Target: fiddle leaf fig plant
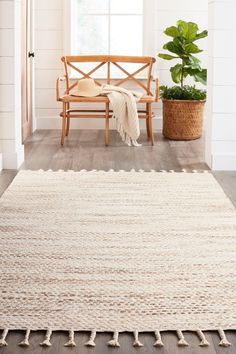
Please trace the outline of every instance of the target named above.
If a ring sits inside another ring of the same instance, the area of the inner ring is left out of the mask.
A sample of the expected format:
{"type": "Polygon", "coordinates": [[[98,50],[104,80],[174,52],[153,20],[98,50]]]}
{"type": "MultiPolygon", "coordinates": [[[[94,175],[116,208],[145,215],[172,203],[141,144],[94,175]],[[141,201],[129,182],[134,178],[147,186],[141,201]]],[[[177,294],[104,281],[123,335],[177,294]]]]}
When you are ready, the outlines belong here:
{"type": "Polygon", "coordinates": [[[172,79],[175,84],[180,84],[181,88],[185,87],[184,86],[184,80],[189,76],[193,77],[195,81],[206,85],[207,79],[207,70],[201,67],[201,61],[197,58],[196,54],[201,53],[202,51],[195,42],[203,38],[207,37],[209,31],[205,30],[200,32],[197,24],[192,22],[187,22],[179,20],[175,26],[167,27],[164,33],[173,39],[167,43],[162,47],[170,53],[159,54],[158,56],[163,59],[168,60],[175,60],[179,59],[181,63],[178,63],[170,69],[172,79]]]}

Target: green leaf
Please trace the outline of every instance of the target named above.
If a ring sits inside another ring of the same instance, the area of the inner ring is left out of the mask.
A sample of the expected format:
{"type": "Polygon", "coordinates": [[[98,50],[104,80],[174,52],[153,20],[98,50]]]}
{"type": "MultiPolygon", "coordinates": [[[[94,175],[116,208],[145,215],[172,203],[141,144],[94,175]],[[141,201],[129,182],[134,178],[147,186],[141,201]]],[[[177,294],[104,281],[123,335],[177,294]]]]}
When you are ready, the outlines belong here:
{"type": "Polygon", "coordinates": [[[195,41],[206,37],[208,36],[208,31],[206,30],[196,35],[195,40],[194,38],[195,41]]]}
{"type": "Polygon", "coordinates": [[[166,35],[174,38],[178,36],[179,36],[180,33],[179,32],[177,27],[173,26],[166,28],[166,30],[164,32],[166,35]]]}
{"type": "Polygon", "coordinates": [[[189,41],[189,42],[193,41],[196,37],[198,30],[199,29],[197,24],[192,22],[187,22],[180,20],[177,23],[178,28],[180,32],[181,32],[185,39],[189,41]]]}
{"type": "Polygon", "coordinates": [[[182,65],[180,64],[176,64],[173,68],[172,66],[170,70],[171,72],[172,80],[176,83],[180,83],[181,81],[182,69],[182,65]]]}
{"type": "Polygon", "coordinates": [[[196,37],[197,33],[199,29],[197,24],[192,22],[188,22],[188,33],[187,38],[189,41],[193,41],[196,37]]]}
{"type": "Polygon", "coordinates": [[[200,69],[202,70],[196,69],[186,68],[186,71],[187,69],[189,75],[193,77],[196,82],[200,82],[201,83],[204,85],[208,84],[207,83],[207,70],[205,69],[200,69]]]}
{"type": "Polygon", "coordinates": [[[204,85],[208,84],[207,83],[207,69],[202,69],[202,70],[195,73],[194,78],[196,82],[199,82],[203,84],[204,85]]]}
{"type": "Polygon", "coordinates": [[[181,55],[183,52],[182,47],[172,41],[167,43],[163,46],[163,49],[167,50],[178,55],[178,56],[182,56],[181,55]]]}
{"type": "Polygon", "coordinates": [[[202,62],[199,59],[191,55],[190,55],[186,61],[185,59],[185,64],[189,66],[191,66],[189,67],[193,69],[197,69],[201,70],[200,62],[202,62]]]}
{"type": "Polygon", "coordinates": [[[170,55],[168,54],[158,54],[159,57],[166,60],[178,59],[180,57],[170,55]]]}
{"type": "Polygon", "coordinates": [[[202,61],[196,57],[192,55],[191,56],[190,54],[189,59],[191,62],[191,63],[198,64],[202,61]]]}
{"type": "Polygon", "coordinates": [[[180,33],[186,38],[187,38],[188,30],[188,26],[187,22],[180,20],[177,22],[177,26],[180,33]]]}
{"type": "Polygon", "coordinates": [[[185,45],[185,49],[188,54],[193,53],[193,54],[202,52],[201,48],[200,50],[198,46],[193,43],[188,43],[190,44],[185,45]]]}
{"type": "Polygon", "coordinates": [[[181,37],[177,37],[173,39],[173,43],[174,43],[176,47],[178,47],[181,52],[185,51],[184,50],[184,44],[181,37]]]}

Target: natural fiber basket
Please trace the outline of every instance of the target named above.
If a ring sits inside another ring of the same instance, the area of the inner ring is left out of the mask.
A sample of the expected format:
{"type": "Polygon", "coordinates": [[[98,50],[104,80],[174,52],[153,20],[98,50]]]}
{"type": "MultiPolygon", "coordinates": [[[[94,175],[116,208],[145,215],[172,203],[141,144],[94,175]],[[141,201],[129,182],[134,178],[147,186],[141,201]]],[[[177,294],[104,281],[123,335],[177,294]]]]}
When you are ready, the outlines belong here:
{"type": "Polygon", "coordinates": [[[194,100],[169,100],[163,99],[163,134],[166,138],[174,140],[192,140],[200,138],[202,134],[203,119],[205,100],[200,101],[194,100]]]}

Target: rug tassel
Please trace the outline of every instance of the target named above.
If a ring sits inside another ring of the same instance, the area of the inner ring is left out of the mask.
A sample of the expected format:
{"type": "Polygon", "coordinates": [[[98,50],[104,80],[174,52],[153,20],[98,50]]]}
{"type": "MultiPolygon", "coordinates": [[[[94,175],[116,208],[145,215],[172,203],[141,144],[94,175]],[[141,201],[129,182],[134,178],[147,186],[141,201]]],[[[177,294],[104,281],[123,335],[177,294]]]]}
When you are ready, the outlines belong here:
{"type": "Polygon", "coordinates": [[[107,342],[108,346],[116,347],[120,347],[119,340],[118,342],[119,333],[116,329],[113,334],[113,336],[112,341],[111,339],[108,343],[107,342]]]}
{"type": "Polygon", "coordinates": [[[27,328],[24,340],[22,341],[17,345],[22,346],[28,347],[30,344],[29,342],[30,330],[28,329],[27,328]]]}
{"type": "Polygon", "coordinates": [[[63,345],[66,347],[75,347],[76,345],[75,341],[74,340],[74,332],[75,331],[71,330],[69,332],[69,338],[68,342],[63,345]]]}
{"type": "Polygon", "coordinates": [[[133,346],[136,347],[143,347],[143,345],[139,340],[138,338],[139,334],[139,333],[136,329],[134,332],[134,341],[133,346]]]}
{"type": "Polygon", "coordinates": [[[227,339],[224,331],[220,328],[219,327],[218,331],[221,341],[220,340],[219,346],[226,347],[231,346],[231,344],[227,339]]]}
{"type": "Polygon", "coordinates": [[[201,341],[199,345],[199,346],[204,347],[210,346],[210,344],[207,340],[203,332],[199,329],[197,330],[197,334],[199,338],[201,341]]]}
{"type": "Polygon", "coordinates": [[[177,330],[177,335],[179,339],[178,346],[189,346],[189,345],[185,339],[183,334],[181,330],[177,330]]]}
{"type": "Polygon", "coordinates": [[[160,332],[156,330],[154,333],[155,333],[156,341],[154,344],[155,347],[163,347],[164,345],[163,341],[162,340],[160,332]]]}
{"type": "Polygon", "coordinates": [[[45,340],[41,343],[40,342],[40,346],[49,347],[52,345],[50,341],[52,333],[52,330],[50,329],[48,329],[45,336],[45,340]]]}
{"type": "Polygon", "coordinates": [[[8,331],[7,327],[5,330],[4,328],[0,341],[0,347],[3,347],[8,345],[6,341],[6,338],[8,334],[9,329],[8,331]]]}
{"type": "Polygon", "coordinates": [[[96,345],[94,339],[95,341],[96,335],[96,330],[92,330],[91,333],[89,340],[89,342],[88,340],[85,344],[86,346],[95,347],[96,345]]]}

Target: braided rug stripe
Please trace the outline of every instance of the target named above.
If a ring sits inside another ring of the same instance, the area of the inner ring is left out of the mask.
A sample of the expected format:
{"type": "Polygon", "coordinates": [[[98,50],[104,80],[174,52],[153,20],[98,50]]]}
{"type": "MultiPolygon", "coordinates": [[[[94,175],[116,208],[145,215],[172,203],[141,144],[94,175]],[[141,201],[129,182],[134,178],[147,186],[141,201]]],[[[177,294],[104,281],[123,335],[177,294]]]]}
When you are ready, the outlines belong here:
{"type": "Polygon", "coordinates": [[[93,344],[96,331],[114,331],[114,337],[111,342],[117,344],[118,332],[132,331],[139,346],[138,331],[153,331],[160,343],[160,331],[175,330],[181,343],[184,330],[196,330],[200,338],[205,330],[218,330],[222,340],[226,340],[222,329],[236,329],[236,211],[211,173],[103,172],[21,171],[0,200],[0,261],[1,265],[0,284],[0,328],[5,329],[4,341],[8,330],[18,329],[31,330],[48,330],[46,340],[50,340],[51,330],[69,330],[69,344],[73,343],[73,331],[90,330],[93,344]]]}

